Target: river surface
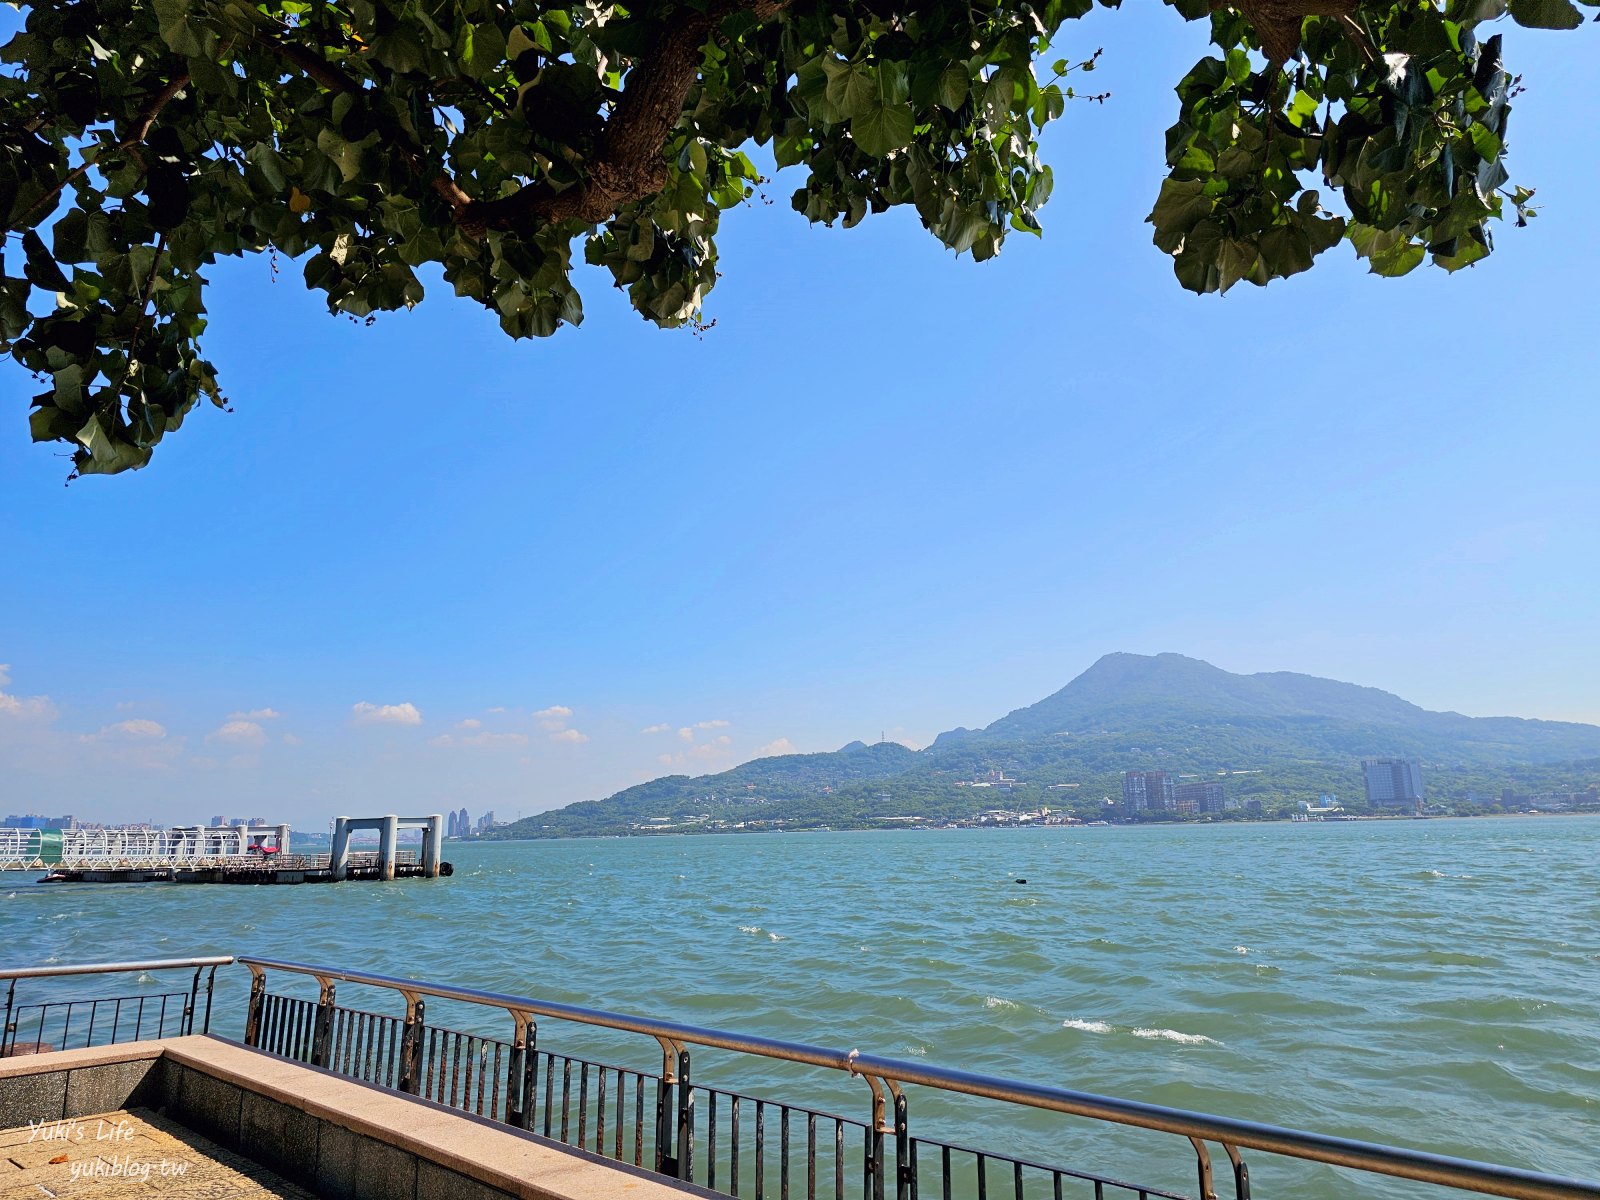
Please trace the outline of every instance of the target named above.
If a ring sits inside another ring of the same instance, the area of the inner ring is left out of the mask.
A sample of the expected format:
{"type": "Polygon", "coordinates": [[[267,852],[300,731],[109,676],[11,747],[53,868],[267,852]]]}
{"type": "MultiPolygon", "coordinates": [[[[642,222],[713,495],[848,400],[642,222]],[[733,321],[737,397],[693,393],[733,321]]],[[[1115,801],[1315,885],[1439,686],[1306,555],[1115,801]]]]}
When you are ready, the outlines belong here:
{"type": "MultiPolygon", "coordinates": [[[[897,1057],[1596,1179],[1600,1168],[1600,819],[1577,817],[1210,826],[722,836],[447,845],[452,879],[287,888],[31,885],[31,876],[0,877],[0,959],[6,966],[242,952],[426,978],[897,1057]]],[[[1193,1192],[1194,1160],[1183,1140],[914,1092],[912,1130],[1193,1192]]],[[[791,1075],[762,1061],[699,1055],[695,1079],[867,1115],[867,1088],[859,1081],[791,1075]]],[[[1253,1155],[1257,1197],[1423,1196],[1431,1190],[1253,1155]]],[[[540,1047],[585,1050],[648,1069],[661,1062],[653,1043],[609,1039],[547,1021],[540,1047]]],[[[234,966],[220,973],[215,1031],[239,1037],[246,972],[234,966]]],[[[431,1021],[507,1033],[481,1014],[429,1011],[431,1021]]]]}

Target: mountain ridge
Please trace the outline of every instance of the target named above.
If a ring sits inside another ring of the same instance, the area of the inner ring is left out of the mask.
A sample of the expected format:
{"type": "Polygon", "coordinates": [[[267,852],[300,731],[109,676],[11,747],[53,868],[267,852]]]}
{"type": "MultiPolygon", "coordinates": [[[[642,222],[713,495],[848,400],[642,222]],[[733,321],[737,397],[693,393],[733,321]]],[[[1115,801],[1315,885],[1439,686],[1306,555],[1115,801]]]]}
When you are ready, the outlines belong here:
{"type": "Polygon", "coordinates": [[[855,825],[918,814],[932,821],[979,811],[995,801],[985,785],[999,771],[1012,804],[1047,802],[1088,812],[1119,793],[1122,769],[1158,769],[1228,780],[1243,794],[1360,792],[1359,759],[1394,756],[1424,759],[1434,795],[1592,780],[1600,767],[1600,726],[1514,717],[1473,717],[1425,709],[1381,689],[1289,671],[1236,674],[1179,653],[1141,655],[1119,652],[1104,655],[1061,689],[977,729],[945,730],[921,751],[891,742],[852,742],[836,751],[759,758],[710,776],[666,776],[613,794],[527,818],[498,832],[498,836],[539,836],[681,827],[855,825]]]}

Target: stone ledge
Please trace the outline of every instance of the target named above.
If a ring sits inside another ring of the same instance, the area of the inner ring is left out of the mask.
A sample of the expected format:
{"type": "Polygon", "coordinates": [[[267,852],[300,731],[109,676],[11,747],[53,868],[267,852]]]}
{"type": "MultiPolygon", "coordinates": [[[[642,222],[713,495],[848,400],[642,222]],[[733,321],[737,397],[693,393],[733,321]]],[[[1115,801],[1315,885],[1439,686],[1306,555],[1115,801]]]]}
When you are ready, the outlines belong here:
{"type": "Polygon", "coordinates": [[[30,1118],[72,1116],[69,1091],[80,1090],[83,1104],[116,1098],[118,1085],[130,1093],[141,1088],[147,1104],[160,1104],[170,1117],[228,1149],[239,1151],[329,1200],[505,1200],[607,1200],[673,1200],[684,1195],[714,1196],[706,1189],[665,1180],[634,1167],[449,1108],[288,1061],[215,1036],[197,1035],[110,1047],[31,1056],[0,1076],[0,1108],[6,1108],[7,1077],[56,1075],[61,1086],[44,1096],[37,1086],[55,1081],[15,1079],[16,1101],[44,1106],[30,1118]],[[114,1073],[92,1088],[88,1082],[108,1069],[114,1073]]]}
{"type": "Polygon", "coordinates": [[[25,1075],[50,1073],[137,1060],[153,1060],[161,1057],[166,1046],[175,1040],[189,1039],[168,1039],[134,1042],[64,1051],[53,1051],[0,1058],[0,1079],[25,1075]]]}

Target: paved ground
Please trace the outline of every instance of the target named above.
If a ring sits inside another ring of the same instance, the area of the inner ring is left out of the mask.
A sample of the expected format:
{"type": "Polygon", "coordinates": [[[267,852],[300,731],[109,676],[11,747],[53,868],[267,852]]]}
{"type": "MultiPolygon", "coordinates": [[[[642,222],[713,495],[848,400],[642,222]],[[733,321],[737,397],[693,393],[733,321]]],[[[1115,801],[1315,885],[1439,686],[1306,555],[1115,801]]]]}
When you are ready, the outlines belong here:
{"type": "Polygon", "coordinates": [[[85,1200],[154,1200],[262,1200],[271,1196],[293,1200],[316,1200],[312,1193],[148,1110],[136,1109],[51,1124],[0,1131],[0,1200],[48,1200],[51,1196],[85,1200]]]}

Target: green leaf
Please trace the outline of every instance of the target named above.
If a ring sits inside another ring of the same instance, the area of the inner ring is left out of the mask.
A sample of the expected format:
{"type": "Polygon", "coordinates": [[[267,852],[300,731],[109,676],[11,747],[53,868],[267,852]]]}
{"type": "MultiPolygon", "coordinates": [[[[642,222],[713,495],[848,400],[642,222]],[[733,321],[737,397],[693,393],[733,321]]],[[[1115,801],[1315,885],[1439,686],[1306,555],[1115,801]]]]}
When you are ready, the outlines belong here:
{"type": "Polygon", "coordinates": [[[1583,15],[1570,0],[1509,0],[1508,9],[1515,23],[1526,27],[1565,30],[1575,29],[1583,23],[1583,15]]]}
{"type": "Polygon", "coordinates": [[[202,37],[203,32],[191,23],[192,7],[188,0],[154,0],[153,8],[156,14],[160,36],[170,50],[178,54],[188,56],[201,56],[206,50],[202,37]]]}
{"type": "Polygon", "coordinates": [[[970,88],[970,78],[965,67],[960,64],[950,64],[940,73],[936,90],[936,99],[939,104],[952,112],[960,108],[968,99],[970,88]]]}
{"type": "Polygon", "coordinates": [[[44,289],[57,292],[65,292],[70,288],[70,282],[35,230],[28,230],[23,235],[23,244],[25,257],[24,274],[29,281],[44,289]]]}
{"type": "Polygon", "coordinates": [[[878,102],[850,121],[851,137],[864,153],[880,158],[906,146],[912,138],[915,128],[915,120],[910,106],[906,104],[891,105],[878,102]]]}
{"type": "Polygon", "coordinates": [[[882,104],[877,97],[877,85],[870,71],[863,67],[825,59],[822,64],[827,76],[825,96],[833,120],[849,120],[882,104]]]}

